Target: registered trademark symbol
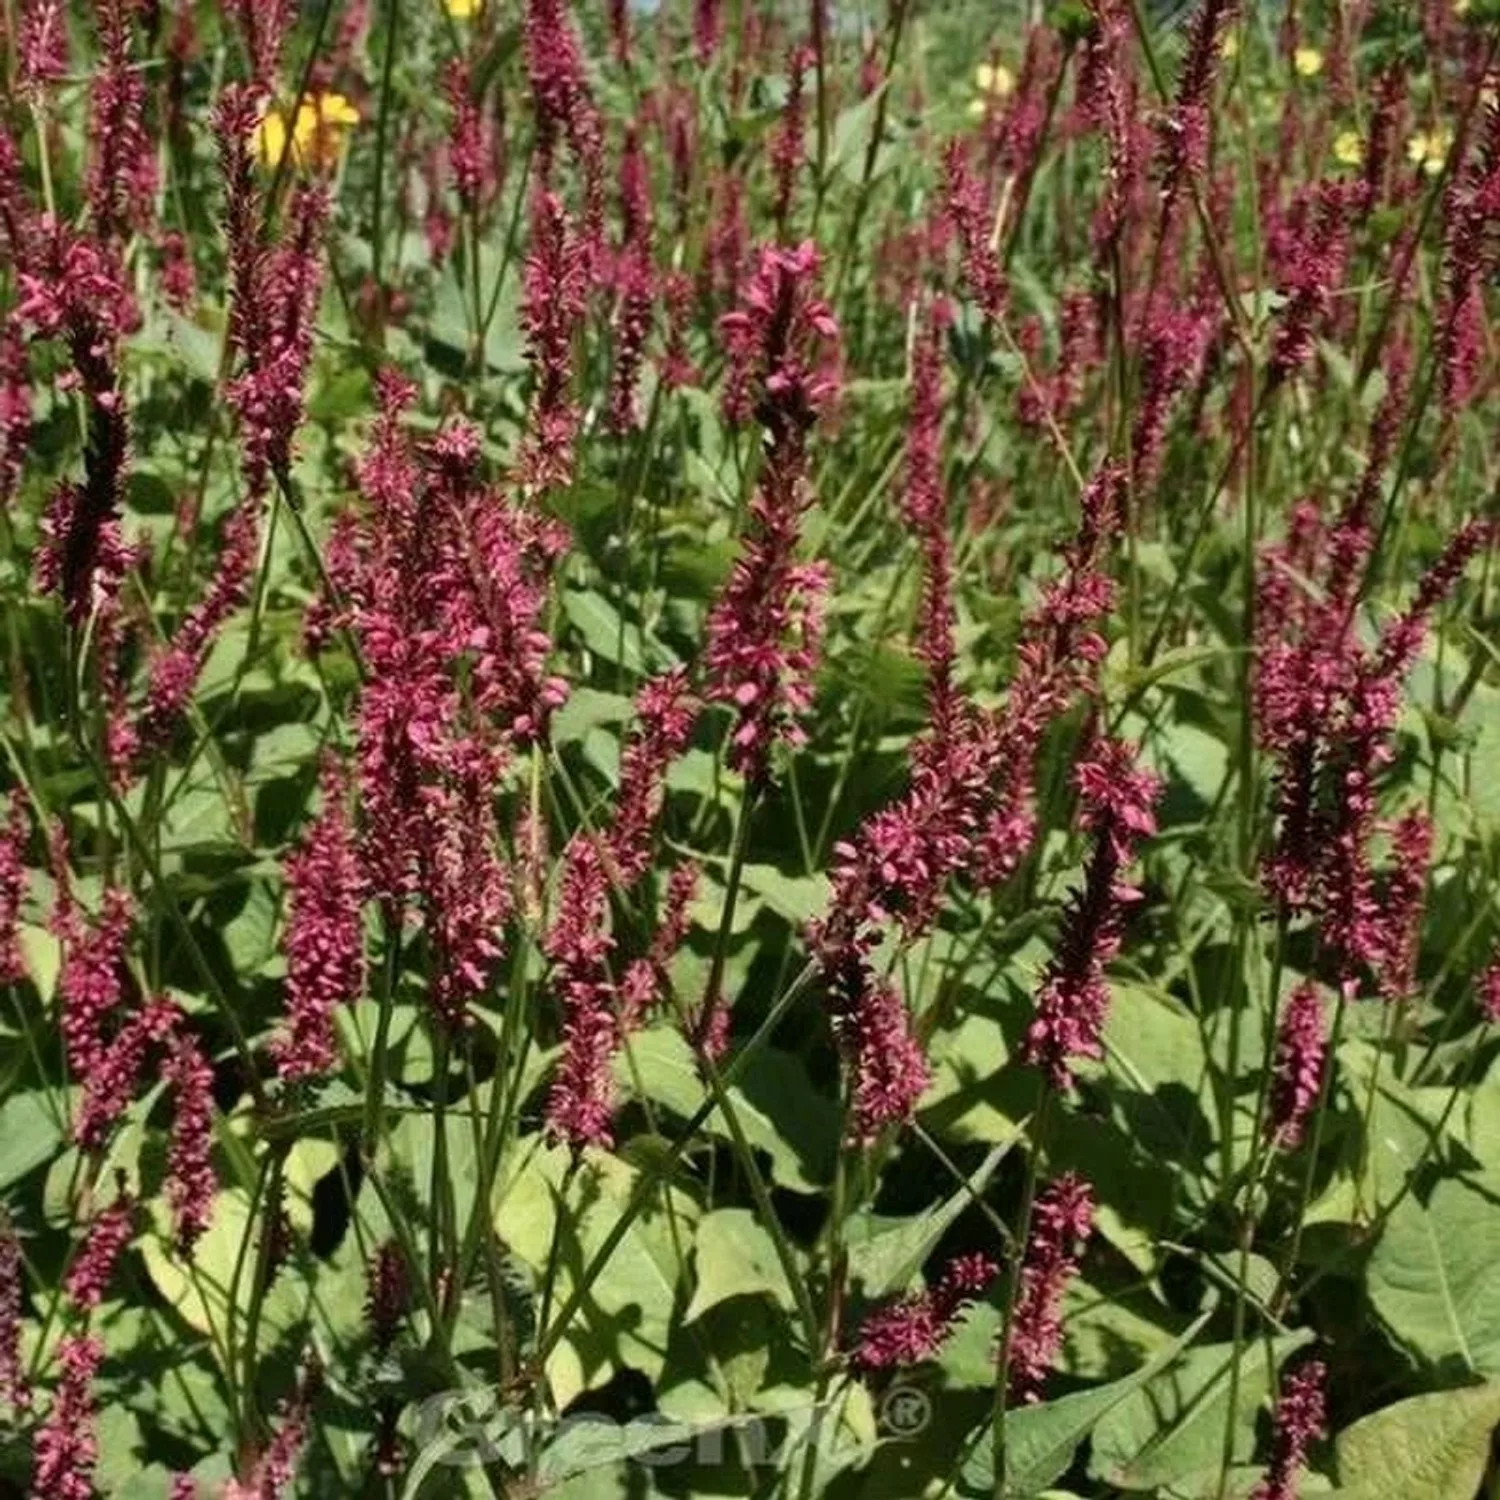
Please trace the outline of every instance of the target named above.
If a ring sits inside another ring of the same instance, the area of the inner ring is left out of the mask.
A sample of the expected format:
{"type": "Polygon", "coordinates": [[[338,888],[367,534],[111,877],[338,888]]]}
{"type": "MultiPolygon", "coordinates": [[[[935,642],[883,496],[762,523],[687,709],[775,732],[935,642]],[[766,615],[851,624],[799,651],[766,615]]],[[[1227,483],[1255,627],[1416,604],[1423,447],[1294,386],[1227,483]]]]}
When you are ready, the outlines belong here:
{"type": "Polygon", "coordinates": [[[880,1426],[894,1436],[906,1438],[914,1436],[927,1427],[931,1416],[931,1400],[923,1391],[907,1386],[895,1386],[888,1391],[882,1400],[879,1413],[880,1426]]]}

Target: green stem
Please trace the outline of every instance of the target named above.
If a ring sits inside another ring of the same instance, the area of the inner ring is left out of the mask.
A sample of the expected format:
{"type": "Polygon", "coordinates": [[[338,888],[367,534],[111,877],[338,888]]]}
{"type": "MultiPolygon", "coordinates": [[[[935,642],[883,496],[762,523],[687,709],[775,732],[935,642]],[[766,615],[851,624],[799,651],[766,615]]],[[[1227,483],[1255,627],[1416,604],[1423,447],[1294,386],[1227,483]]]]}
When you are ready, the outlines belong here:
{"type": "Polygon", "coordinates": [[[1034,1119],[1033,1145],[1028,1160],[1027,1175],[1012,1241],[1013,1251],[1007,1285],[1005,1320],[997,1364],[992,1423],[994,1500],[1005,1500],[1007,1455],[1005,1434],[1015,1316],[1020,1293],[1025,1253],[1040,1175],[1046,1128],[1054,1094],[1048,1079],[1044,1076],[1034,1119]]]}
{"type": "Polygon", "coordinates": [[[384,957],[377,1024],[370,1055],[366,1086],[362,1153],[367,1163],[372,1161],[384,1134],[384,1102],[389,1035],[400,963],[400,916],[383,912],[384,957]]]}
{"type": "MultiPolygon", "coordinates": [[[[544,1363],[588,1298],[593,1285],[636,1220],[698,1136],[698,1132],[719,1106],[710,1096],[697,1109],[665,1153],[651,1159],[643,1169],[627,1203],[555,1318],[542,1332],[538,1344],[538,1362],[544,1363]]],[[[809,990],[816,976],[815,965],[808,963],[778,999],[754,1034],[718,1073],[721,1086],[726,1089],[733,1084],[793,1006],[809,990]]]]}

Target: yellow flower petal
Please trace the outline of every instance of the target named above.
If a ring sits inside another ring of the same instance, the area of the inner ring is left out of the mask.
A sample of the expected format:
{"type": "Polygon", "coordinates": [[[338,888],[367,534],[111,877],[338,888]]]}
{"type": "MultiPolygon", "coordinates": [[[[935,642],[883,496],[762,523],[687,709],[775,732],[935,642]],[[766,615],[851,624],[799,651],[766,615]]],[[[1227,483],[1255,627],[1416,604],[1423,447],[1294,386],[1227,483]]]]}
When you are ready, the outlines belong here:
{"type": "Polygon", "coordinates": [[[476,15],[482,7],[482,0],[443,0],[445,10],[449,16],[455,19],[464,20],[470,19],[476,15]]]}
{"type": "Polygon", "coordinates": [[[1336,161],[1343,166],[1354,167],[1360,165],[1363,159],[1363,143],[1357,131],[1346,130],[1339,133],[1333,144],[1333,154],[1336,161]]]}
{"type": "Polygon", "coordinates": [[[1222,36],[1219,45],[1219,53],[1225,60],[1231,60],[1238,56],[1240,45],[1240,38],[1238,30],[1231,29],[1222,36]]]}
{"type": "Polygon", "coordinates": [[[1014,76],[1009,69],[1002,64],[982,63],[976,70],[976,81],[979,91],[983,94],[1000,98],[1008,97],[1014,90],[1015,84],[1014,76]]]}
{"type": "Polygon", "coordinates": [[[1306,46],[1297,48],[1294,54],[1294,67],[1299,76],[1310,78],[1320,73],[1323,67],[1323,55],[1319,50],[1306,46]]]}
{"type": "Polygon", "coordinates": [[[263,117],[256,130],[255,145],[261,163],[274,167],[280,162],[286,148],[288,134],[285,116],[277,110],[272,110],[263,117]]]}
{"type": "Polygon", "coordinates": [[[325,125],[340,126],[352,126],[360,122],[359,112],[345,96],[335,92],[330,92],[317,96],[316,105],[320,119],[325,125]]]}
{"type": "Polygon", "coordinates": [[[1451,130],[1445,126],[1440,126],[1429,132],[1417,131],[1409,139],[1407,145],[1407,156],[1409,161],[1429,175],[1434,175],[1440,172],[1453,139],[1451,130]]]}

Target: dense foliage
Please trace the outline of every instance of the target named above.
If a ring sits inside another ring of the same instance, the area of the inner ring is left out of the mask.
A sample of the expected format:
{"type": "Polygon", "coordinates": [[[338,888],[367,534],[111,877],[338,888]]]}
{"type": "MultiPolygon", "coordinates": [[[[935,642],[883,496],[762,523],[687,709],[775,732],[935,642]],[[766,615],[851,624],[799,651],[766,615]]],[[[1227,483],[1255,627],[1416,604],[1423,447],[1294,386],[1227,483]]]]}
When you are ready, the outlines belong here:
{"type": "Polygon", "coordinates": [[[327,0],[5,0],[0,128],[0,1196],[0,1490],[41,1500],[210,1496],[1115,1496],[1464,1500],[1496,1492],[1490,1440],[1500,1418],[1500,1078],[1500,667],[1493,591],[1500,254],[1500,17],[1489,0],[1203,1],[1179,15],[1110,0],[1018,11],[984,4],[327,0]]]}

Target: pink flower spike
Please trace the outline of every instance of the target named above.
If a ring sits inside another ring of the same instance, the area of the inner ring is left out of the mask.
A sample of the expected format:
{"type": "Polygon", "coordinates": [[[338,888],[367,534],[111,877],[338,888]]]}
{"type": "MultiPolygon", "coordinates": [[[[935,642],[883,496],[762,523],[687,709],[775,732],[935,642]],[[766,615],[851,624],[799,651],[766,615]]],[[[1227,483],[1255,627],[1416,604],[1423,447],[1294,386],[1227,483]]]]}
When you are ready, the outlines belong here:
{"type": "Polygon", "coordinates": [[[1083,886],[1072,894],[1055,956],[1047,968],[1021,1053],[1025,1061],[1044,1068],[1053,1087],[1066,1090],[1073,1081],[1072,1058],[1100,1056],[1102,1031],[1109,1001],[1104,967],[1119,950],[1125,906],[1138,894],[1120,877],[1134,856],[1135,844],[1155,831],[1154,805],[1161,785],[1153,773],[1136,768],[1134,747],[1104,739],[1074,773],[1080,796],[1079,825],[1095,836],[1083,886]]]}
{"type": "Polygon", "coordinates": [[[1300,1144],[1308,1117],[1321,1095],[1327,1048],[1326,1026],[1318,987],[1309,981],[1298,986],[1287,1000],[1278,1030],[1266,1130],[1271,1142],[1280,1149],[1291,1149],[1300,1144]]]}
{"type": "Polygon", "coordinates": [[[1039,1193],[1032,1210],[1031,1227],[1020,1277],[1019,1291],[1005,1345],[1009,1353],[1009,1368],[999,1373],[1008,1381],[1011,1400],[1027,1404],[1039,1400],[1042,1387],[1062,1344],[1061,1298],[1078,1269],[1083,1246],[1092,1234],[1094,1211],[1093,1195],[1088,1185],[1070,1172],[1039,1193]]]}
{"type": "Polygon", "coordinates": [[[173,1221],[175,1243],[180,1254],[191,1257],[195,1245],[211,1224],[217,1182],[212,1166],[213,1128],[213,1072],[195,1041],[180,1029],[173,1039],[162,1075],[174,1091],[174,1112],[168,1152],[166,1194],[173,1221]]]}
{"type": "Polygon", "coordinates": [[[1274,1410],[1272,1456],[1265,1477],[1252,1493],[1251,1500],[1296,1500],[1298,1471],[1303,1465],[1308,1447],[1327,1433],[1327,1420],[1325,1395],[1326,1367],[1319,1360],[1309,1360],[1284,1379],[1274,1410]]]}
{"type": "Polygon", "coordinates": [[[860,1326],[851,1362],[863,1370],[909,1367],[935,1357],[970,1304],[985,1293],[999,1270],[995,1262],[981,1252],[950,1259],[936,1284],[927,1290],[904,1297],[868,1314],[860,1326]]]}
{"type": "Polygon", "coordinates": [[[122,1192],[121,1196],[97,1216],[88,1227],[82,1248],[69,1271],[65,1287],[68,1298],[75,1307],[87,1312],[97,1307],[104,1298],[120,1255],[130,1242],[134,1231],[134,1201],[122,1192]]]}
{"type": "Polygon", "coordinates": [[[611,1144],[614,1089],[611,1066],[620,1035],[607,964],[615,943],[608,929],[608,877],[603,855],[596,840],[581,834],[573,837],[563,856],[563,870],[554,921],[543,942],[562,1014],[563,1048],[546,1109],[548,1135],[578,1152],[587,1147],[611,1144]]]}
{"type": "Polygon", "coordinates": [[[769,440],[740,555],[709,616],[705,654],[710,698],[735,710],[728,748],[728,763],[755,785],[769,777],[772,750],[779,743],[800,743],[800,717],[812,703],[812,677],[819,657],[822,600],[830,581],[826,564],[796,562],[801,516],[810,500],[806,483],[809,431],[837,391],[837,377],[828,364],[839,330],[830,310],[815,294],[817,252],[810,242],[795,249],[763,248],[739,309],[720,320],[730,363],[723,402],[730,420],[744,420],[753,408],[769,440]]]}
{"type": "Polygon", "coordinates": [[[547,188],[544,176],[538,178],[531,199],[531,239],[524,270],[521,318],[533,380],[533,390],[518,465],[524,484],[538,492],[563,487],[571,480],[574,460],[573,447],[582,416],[571,389],[574,369],[573,343],[586,313],[590,271],[587,247],[558,195],[547,188]]]}
{"type": "Polygon", "coordinates": [[[93,1476],[98,1460],[98,1445],[95,1427],[96,1410],[92,1386],[105,1352],[99,1339],[79,1334],[67,1334],[58,1347],[57,1361],[62,1373],[47,1416],[34,1441],[34,1456],[30,1500],[94,1500],[93,1476]]]}
{"type": "Polygon", "coordinates": [[[24,857],[30,830],[30,821],[23,792],[19,787],[12,789],[7,800],[5,821],[0,827],[0,985],[19,983],[25,976],[26,970],[20,942],[20,907],[27,888],[28,878],[24,857]]]}
{"type": "Polygon", "coordinates": [[[8,1404],[14,1415],[30,1407],[31,1394],[25,1380],[21,1354],[22,1315],[25,1271],[20,1243],[7,1217],[0,1213],[0,1400],[8,1404]]]}
{"type": "Polygon", "coordinates": [[[323,808],[284,868],[289,907],[283,944],[287,955],[286,1028],[273,1045],[279,1070],[286,1078],[301,1078],[329,1071],[337,1059],[332,1016],[339,1005],[354,1002],[362,991],[364,966],[362,908],[364,885],[349,823],[347,771],[330,755],[321,772],[323,808]]]}

